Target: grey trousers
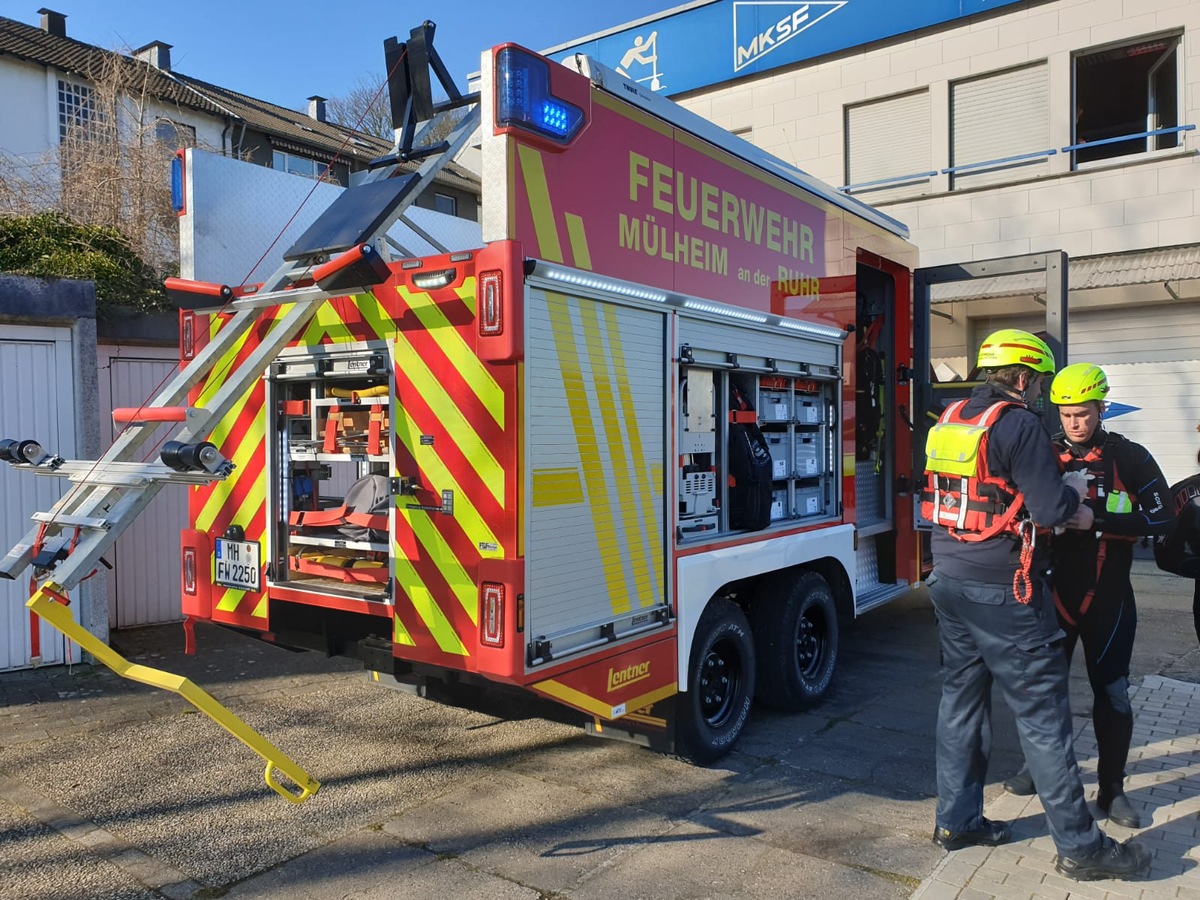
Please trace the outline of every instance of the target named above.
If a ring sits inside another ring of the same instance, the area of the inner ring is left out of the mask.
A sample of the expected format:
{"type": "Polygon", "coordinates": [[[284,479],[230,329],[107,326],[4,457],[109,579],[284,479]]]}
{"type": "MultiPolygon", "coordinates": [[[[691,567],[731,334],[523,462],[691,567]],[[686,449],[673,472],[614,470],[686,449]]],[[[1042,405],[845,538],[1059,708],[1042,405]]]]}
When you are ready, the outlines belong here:
{"type": "Polygon", "coordinates": [[[1069,670],[1052,598],[1042,579],[1035,577],[1033,598],[1028,605],[1017,603],[1010,584],[983,583],[941,575],[936,568],[926,583],[938,617],[944,680],[937,727],[937,825],[957,833],[980,828],[984,786],[991,747],[991,694],[994,680],[1014,714],[1024,755],[1046,813],[1050,834],[1060,854],[1074,858],[1094,852],[1101,845],[1101,834],[1087,807],[1074,750],[1067,683],[1069,670]]]}

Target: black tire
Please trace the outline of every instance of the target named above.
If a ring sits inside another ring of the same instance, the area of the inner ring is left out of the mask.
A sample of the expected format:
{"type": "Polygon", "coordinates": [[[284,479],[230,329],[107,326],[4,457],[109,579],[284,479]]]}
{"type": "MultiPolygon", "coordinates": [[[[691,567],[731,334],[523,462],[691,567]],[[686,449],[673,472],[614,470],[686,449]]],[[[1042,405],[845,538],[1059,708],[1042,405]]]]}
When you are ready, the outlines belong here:
{"type": "Polygon", "coordinates": [[[814,703],[826,693],[834,672],[838,651],[838,618],[831,588],[826,580],[816,572],[793,570],[774,574],[761,583],[752,602],[750,614],[757,660],[757,682],[756,699],[768,706],[782,710],[799,710],[814,703]]]}
{"type": "Polygon", "coordinates": [[[710,600],[699,620],[693,640],[689,662],[688,690],[676,697],[676,753],[695,763],[707,766],[731,750],[745,726],[753,698],[755,677],[754,643],[746,616],[736,604],[724,597],[710,600]]]}

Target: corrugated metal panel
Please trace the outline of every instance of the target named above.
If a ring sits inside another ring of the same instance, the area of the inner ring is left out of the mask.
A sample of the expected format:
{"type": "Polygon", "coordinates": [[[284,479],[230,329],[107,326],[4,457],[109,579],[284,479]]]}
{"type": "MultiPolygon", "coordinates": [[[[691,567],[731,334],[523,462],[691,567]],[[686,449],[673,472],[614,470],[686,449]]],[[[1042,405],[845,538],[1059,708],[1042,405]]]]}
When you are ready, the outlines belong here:
{"type": "Polygon", "coordinates": [[[1200,419],[1200,302],[1172,306],[1154,306],[1150,315],[1145,307],[1073,312],[1070,319],[1069,361],[1095,363],[1103,367],[1111,385],[1110,400],[1137,409],[1109,420],[1106,427],[1148,447],[1171,483],[1195,473],[1197,448],[1200,442],[1196,429],[1200,419]]]}
{"type": "MultiPolygon", "coordinates": [[[[931,170],[930,100],[928,90],[923,90],[899,96],[849,107],[846,112],[846,145],[845,149],[847,184],[853,185],[921,173],[931,170]]],[[[930,178],[922,178],[897,186],[855,190],[853,195],[872,203],[927,194],[930,189],[930,178]]]]}
{"type": "MultiPolygon", "coordinates": [[[[179,533],[187,523],[187,493],[185,488],[168,486],[156,496],[116,543],[110,560],[114,567],[107,580],[110,625],[120,628],[181,620],[179,533]]],[[[100,389],[102,431],[106,449],[116,437],[110,413],[113,407],[136,407],[154,395],[167,376],[178,369],[177,352],[170,348],[125,348],[102,346],[96,351],[101,372],[100,389]]],[[[175,428],[164,424],[145,447],[152,447],[168,437],[175,428]]]]}
{"type": "Polygon", "coordinates": [[[664,507],[665,429],[665,318],[664,314],[534,290],[529,305],[527,369],[528,411],[527,440],[530,474],[527,552],[527,635],[551,637],[557,654],[600,636],[599,627],[665,603],[666,511],[664,507]]]}
{"type": "MultiPolygon", "coordinates": [[[[76,439],[70,417],[58,414],[61,409],[72,409],[71,368],[68,330],[24,327],[6,325],[0,344],[0,383],[10,386],[0,406],[0,436],[37,439],[48,449],[73,457],[76,439]]],[[[31,476],[0,463],[0,495],[3,499],[3,513],[0,517],[0,553],[5,553],[23,538],[33,524],[29,518],[33,512],[49,510],[67,487],[65,480],[31,476]]],[[[30,615],[23,603],[28,599],[28,579],[14,581],[0,580],[0,670],[29,667],[30,660],[30,615]]],[[[60,632],[41,621],[39,633],[42,662],[48,664],[65,662],[65,643],[60,632]]]]}
{"type": "MultiPolygon", "coordinates": [[[[951,84],[951,167],[1012,157],[1050,149],[1048,65],[1041,63],[1035,65],[951,84]]],[[[1048,156],[995,168],[953,174],[952,185],[955,189],[980,186],[1012,180],[1015,174],[1030,177],[1046,173],[1049,165],[1048,156]]]]}
{"type": "MultiPolygon", "coordinates": [[[[1200,278],[1200,245],[1188,245],[1121,254],[1073,259],[1069,260],[1069,284],[1072,291],[1129,285],[1184,281],[1200,278]]],[[[931,296],[934,303],[960,300],[1023,295],[1043,291],[1046,279],[1040,274],[1022,275],[975,279],[962,282],[932,285],[931,296]]]]}

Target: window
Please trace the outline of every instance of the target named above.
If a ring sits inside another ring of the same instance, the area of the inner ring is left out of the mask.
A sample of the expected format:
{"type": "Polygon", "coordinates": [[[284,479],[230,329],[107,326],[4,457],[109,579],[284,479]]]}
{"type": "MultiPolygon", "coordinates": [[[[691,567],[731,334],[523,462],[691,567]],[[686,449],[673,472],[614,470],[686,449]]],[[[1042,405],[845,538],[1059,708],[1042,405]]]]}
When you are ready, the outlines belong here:
{"type": "Polygon", "coordinates": [[[64,142],[71,136],[78,133],[85,137],[90,136],[93,124],[97,119],[97,111],[94,95],[91,87],[58,79],[58,115],[60,142],[64,142]]]}
{"type": "Polygon", "coordinates": [[[1042,63],[991,74],[954,83],[950,86],[951,121],[951,190],[1012,181],[1047,174],[1052,153],[1050,134],[1048,66],[1042,63]]]}
{"type": "Polygon", "coordinates": [[[455,197],[446,194],[434,192],[434,209],[438,212],[453,216],[457,214],[457,201],[455,197]]]}
{"type": "Polygon", "coordinates": [[[196,143],[195,138],[195,127],[186,124],[174,122],[168,119],[160,118],[155,121],[155,138],[160,142],[173,150],[185,147],[194,147],[196,143]]]}
{"type": "Polygon", "coordinates": [[[277,170],[284,171],[290,174],[316,179],[321,177],[326,168],[324,164],[312,159],[280,151],[274,151],[272,167],[277,170]]]}
{"type": "Polygon", "coordinates": [[[925,90],[852,106],[845,108],[845,152],[846,190],[871,202],[928,194],[930,190],[931,164],[930,106],[929,92],[925,90]]]}
{"type": "Polygon", "coordinates": [[[1080,53],[1074,58],[1075,118],[1073,145],[1096,144],[1074,150],[1075,164],[1180,146],[1179,132],[1146,137],[1145,133],[1179,126],[1178,48],[1179,34],[1156,38],[1147,38],[1113,47],[1080,53]],[[1127,140],[1112,140],[1135,135],[1127,140]]]}

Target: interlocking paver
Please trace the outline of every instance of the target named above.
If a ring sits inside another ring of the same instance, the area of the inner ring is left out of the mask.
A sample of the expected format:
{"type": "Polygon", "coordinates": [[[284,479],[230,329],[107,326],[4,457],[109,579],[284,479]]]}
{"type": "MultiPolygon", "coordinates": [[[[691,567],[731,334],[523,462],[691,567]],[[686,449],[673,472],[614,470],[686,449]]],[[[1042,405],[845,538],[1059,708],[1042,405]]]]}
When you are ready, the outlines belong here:
{"type": "MultiPolygon", "coordinates": [[[[1128,768],[1127,791],[1147,826],[1139,831],[1122,828],[1100,819],[1101,828],[1120,840],[1132,835],[1152,853],[1151,870],[1144,879],[1130,882],[1110,881],[1078,883],[1054,873],[1055,851],[1044,830],[1038,798],[1021,798],[1005,794],[992,801],[985,810],[989,818],[1019,820],[1018,835],[1036,827],[1039,834],[969,859],[975,868],[956,900],[966,900],[968,890],[988,890],[1002,900],[1200,900],[1200,733],[1200,686],[1151,674],[1130,692],[1136,721],[1128,768]]],[[[1094,804],[1096,743],[1089,720],[1076,736],[1075,749],[1090,801],[1094,804]]],[[[938,882],[942,869],[950,869],[959,882],[963,864],[950,853],[926,883],[938,882]]],[[[913,897],[928,898],[921,886],[913,897]]],[[[950,886],[941,880],[942,890],[950,886]]]]}

